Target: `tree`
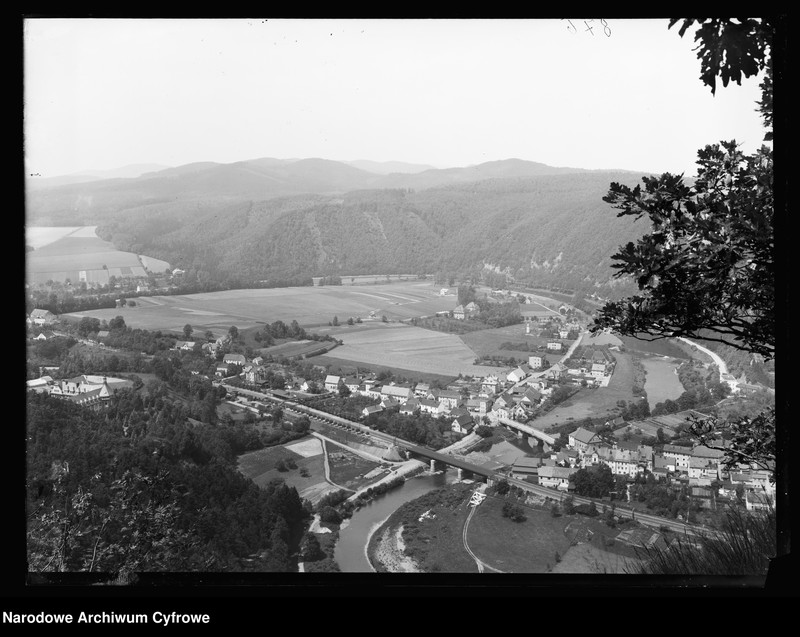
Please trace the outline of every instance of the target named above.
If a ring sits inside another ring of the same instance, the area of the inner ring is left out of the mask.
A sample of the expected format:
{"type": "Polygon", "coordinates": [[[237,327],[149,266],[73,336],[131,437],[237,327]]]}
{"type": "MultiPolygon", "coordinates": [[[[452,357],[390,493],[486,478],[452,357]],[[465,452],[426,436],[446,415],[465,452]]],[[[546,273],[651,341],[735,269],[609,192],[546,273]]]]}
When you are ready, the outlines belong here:
{"type": "Polygon", "coordinates": [[[604,497],[608,495],[610,491],[615,490],[615,482],[613,474],[609,466],[605,464],[579,469],[573,476],[576,494],[591,497],[604,497]]]}
{"type": "Polygon", "coordinates": [[[332,323],[333,326],[338,326],[339,324],[338,316],[335,315],[333,318],[332,323]]]}
{"type": "Polygon", "coordinates": [[[183,328],[183,334],[185,338],[185,340],[189,340],[193,332],[193,329],[191,325],[187,323],[183,328]]]}
{"type": "MultiPolygon", "coordinates": [[[[698,175],[693,185],[685,185],[682,176],[643,177],[644,187],[629,188],[612,182],[606,201],[619,210],[618,216],[650,217],[653,227],[636,245],[630,243],[614,256],[619,276],[635,276],[641,294],[602,307],[591,330],[611,329],[626,335],[650,339],[687,336],[720,342],[768,359],[774,358],[776,334],[773,150],[766,146],[745,157],[734,140],[707,146],[698,152],[698,175]]],[[[774,71],[773,42],[785,38],[780,19],[684,19],[680,29],[681,38],[690,26],[698,26],[695,37],[703,82],[715,93],[718,76],[724,85],[765,71],[758,110],[767,129],[773,125],[772,79],[774,71]]],[[[765,467],[774,467],[774,408],[757,417],[728,422],[713,419],[692,423],[692,430],[703,445],[718,435],[732,435],[735,444],[725,450],[728,463],[746,459],[765,467]]],[[[772,138],[771,130],[766,131],[765,142],[772,138]]],[[[672,19],[670,28],[681,20],[672,19]]]]}
{"type": "Polygon", "coordinates": [[[118,315],[114,318],[110,320],[108,324],[109,330],[123,330],[127,327],[123,317],[118,315]]]}
{"type": "Polygon", "coordinates": [[[233,341],[237,340],[239,336],[239,332],[238,328],[234,325],[229,328],[228,333],[229,335],[233,341]]]}
{"type": "MultiPolygon", "coordinates": [[[[650,216],[654,229],[635,246],[631,242],[612,258],[619,260],[617,276],[628,275],[635,277],[643,294],[619,302],[607,303],[601,310],[592,331],[609,327],[631,336],[641,333],[659,338],[674,336],[693,336],[717,341],[771,358],[774,354],[775,334],[773,152],[765,146],[751,156],[744,156],[734,141],[707,146],[698,152],[698,178],[691,187],[684,185],[682,176],[644,177],[645,189],[631,189],[612,182],[606,201],[621,211],[618,215],[650,216]]],[[[701,66],[701,80],[715,92],[718,75],[726,85],[766,70],[759,109],[766,127],[772,127],[772,43],[778,20],[768,19],[714,19],[684,19],[679,32],[682,37],[688,28],[698,23],[695,39],[701,66]]],[[[672,18],[670,28],[680,21],[672,18]]],[[[768,129],[764,140],[772,139],[768,129]]]]}

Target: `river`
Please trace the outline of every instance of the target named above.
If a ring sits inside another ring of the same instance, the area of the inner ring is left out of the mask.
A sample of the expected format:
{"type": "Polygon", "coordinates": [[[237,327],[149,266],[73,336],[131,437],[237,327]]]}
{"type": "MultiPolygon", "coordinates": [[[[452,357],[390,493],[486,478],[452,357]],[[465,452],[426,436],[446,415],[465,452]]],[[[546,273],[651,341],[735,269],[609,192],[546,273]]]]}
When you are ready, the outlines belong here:
{"type": "MultiPolygon", "coordinates": [[[[347,525],[341,531],[335,548],[334,557],[342,572],[373,572],[366,557],[365,548],[372,532],[403,504],[437,488],[451,484],[457,480],[456,471],[450,468],[446,473],[432,475],[425,473],[408,480],[402,485],[371,501],[354,514],[347,525]]],[[[497,443],[485,454],[485,458],[508,465],[513,464],[514,460],[532,450],[525,440],[514,440],[497,443]]]]}
{"type": "Polygon", "coordinates": [[[366,553],[366,546],[371,533],[404,503],[421,496],[428,492],[452,483],[457,479],[455,471],[452,470],[434,475],[425,473],[407,480],[401,485],[374,499],[354,513],[348,524],[340,531],[334,554],[335,559],[342,572],[372,572],[366,553]]]}
{"type": "Polygon", "coordinates": [[[658,403],[663,402],[668,399],[675,400],[685,391],[675,371],[682,360],[662,357],[644,357],[640,360],[647,373],[644,389],[647,393],[648,403],[651,409],[658,403]]]}

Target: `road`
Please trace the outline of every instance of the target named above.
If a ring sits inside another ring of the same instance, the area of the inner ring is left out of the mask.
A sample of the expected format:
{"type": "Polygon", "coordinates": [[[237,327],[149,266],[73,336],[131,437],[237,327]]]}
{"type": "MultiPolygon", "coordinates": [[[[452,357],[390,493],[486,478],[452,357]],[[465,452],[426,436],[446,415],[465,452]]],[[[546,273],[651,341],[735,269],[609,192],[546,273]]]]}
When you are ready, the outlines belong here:
{"type": "Polygon", "coordinates": [[[738,387],[738,382],[734,380],[730,383],[722,379],[724,375],[729,375],[729,372],[724,360],[711,350],[695,342],[683,337],[678,337],[678,339],[690,345],[695,347],[699,350],[710,356],[719,369],[721,383],[732,384],[731,389],[732,393],[736,393],[738,387]]]}

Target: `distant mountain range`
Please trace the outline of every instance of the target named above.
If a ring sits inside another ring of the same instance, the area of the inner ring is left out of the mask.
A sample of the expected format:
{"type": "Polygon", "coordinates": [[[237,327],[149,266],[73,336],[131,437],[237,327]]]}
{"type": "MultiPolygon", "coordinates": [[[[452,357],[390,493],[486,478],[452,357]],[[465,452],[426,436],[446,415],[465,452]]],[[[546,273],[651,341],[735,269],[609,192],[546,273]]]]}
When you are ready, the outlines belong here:
{"type": "Polygon", "coordinates": [[[334,161],[314,158],[291,160],[264,158],[226,164],[203,162],[145,172],[134,178],[110,178],[30,190],[25,204],[28,225],[98,225],[100,234],[121,249],[160,258],[215,278],[249,281],[336,274],[453,271],[487,268],[503,271],[547,285],[613,287],[609,256],[624,242],[635,239],[646,230],[643,224],[620,218],[602,200],[612,180],[635,185],[644,173],[557,167],[516,159],[489,162],[469,167],[440,169],[398,162],[334,161]]]}

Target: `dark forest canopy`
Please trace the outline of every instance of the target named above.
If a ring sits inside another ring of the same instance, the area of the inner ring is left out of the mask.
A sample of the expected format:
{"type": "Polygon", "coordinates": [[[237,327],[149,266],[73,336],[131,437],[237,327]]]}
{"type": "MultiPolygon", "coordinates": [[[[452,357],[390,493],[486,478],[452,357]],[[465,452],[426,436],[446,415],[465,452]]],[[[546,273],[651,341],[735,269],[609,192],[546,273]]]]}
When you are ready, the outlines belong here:
{"type": "MultiPolygon", "coordinates": [[[[285,194],[258,199],[250,192],[198,195],[189,189],[163,199],[150,192],[153,180],[126,180],[124,186],[102,182],[38,191],[29,204],[30,224],[55,225],[62,223],[97,223],[99,236],[114,243],[119,249],[162,259],[205,281],[236,281],[250,285],[260,281],[300,281],[312,276],[406,273],[427,274],[439,271],[471,272],[487,266],[534,285],[592,289],[596,285],[606,286],[606,292],[626,286],[613,278],[609,256],[621,239],[637,239],[644,230],[621,221],[608,221],[609,206],[601,200],[610,179],[634,185],[642,173],[619,171],[579,171],[513,176],[500,169],[505,162],[491,162],[500,166],[488,171],[471,173],[473,181],[448,180],[425,188],[360,189],[342,193],[285,194]],[[95,202],[92,209],[75,210],[78,200],[95,202]]],[[[209,183],[225,183],[221,177],[209,183]]]]}

